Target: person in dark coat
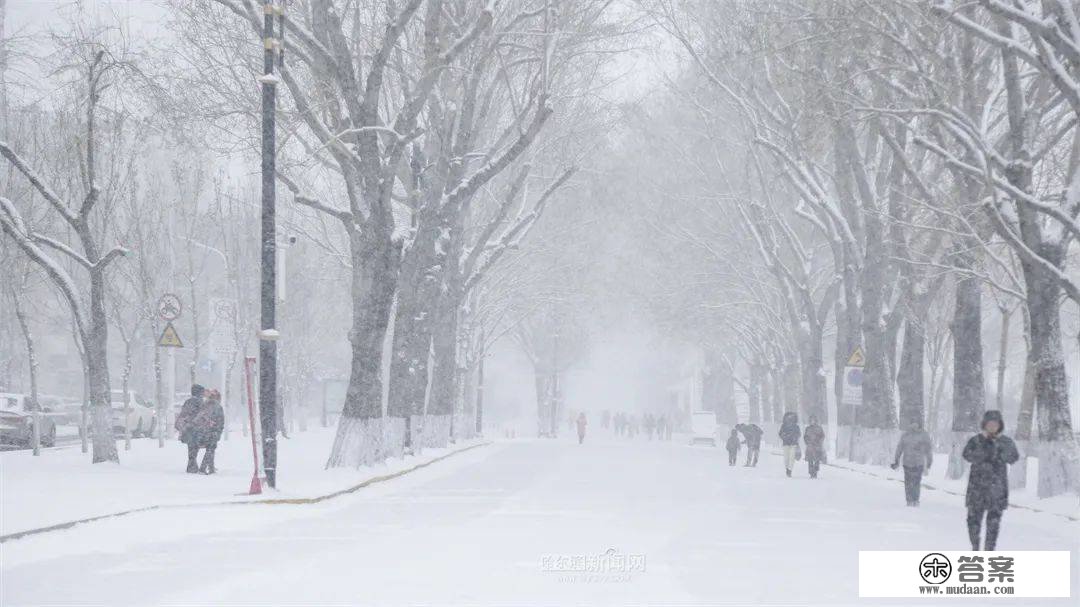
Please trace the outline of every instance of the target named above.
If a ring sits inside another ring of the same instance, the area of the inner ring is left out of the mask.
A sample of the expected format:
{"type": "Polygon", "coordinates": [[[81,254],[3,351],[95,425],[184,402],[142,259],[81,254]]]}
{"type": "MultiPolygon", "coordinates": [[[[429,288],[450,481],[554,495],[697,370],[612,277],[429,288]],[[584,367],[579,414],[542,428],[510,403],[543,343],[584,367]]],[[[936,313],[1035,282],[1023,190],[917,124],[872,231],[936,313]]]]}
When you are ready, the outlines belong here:
{"type": "Polygon", "coordinates": [[[199,447],[193,424],[195,417],[203,405],[204,387],[198,384],[193,384],[191,388],[191,397],[185,401],[175,421],[174,426],[181,442],[187,445],[188,451],[188,462],[186,472],[196,474],[199,470],[197,459],[199,447]]]}
{"type": "Polygon", "coordinates": [[[729,466],[735,466],[741,442],[738,435],[739,431],[736,429],[732,429],[731,433],[726,442],[726,447],[729,457],[729,466]]]}
{"type": "Polygon", "coordinates": [[[900,464],[902,459],[904,470],[904,480],[907,505],[917,507],[919,503],[922,477],[932,464],[933,458],[932,442],[928,433],[922,429],[921,423],[916,420],[911,423],[909,429],[902,434],[898,443],[893,463],[890,467],[895,470],[900,464]]]}
{"type": "Polygon", "coordinates": [[[980,433],[970,438],[963,451],[963,458],[971,464],[965,502],[967,507],[967,525],[973,550],[978,550],[983,516],[986,521],[986,530],[984,550],[994,550],[999,532],[1001,517],[1008,504],[1008,489],[1007,466],[1019,460],[1019,453],[1012,439],[1004,435],[1004,426],[1001,413],[995,410],[985,411],[980,433]]]}
{"type": "Polygon", "coordinates": [[[782,444],[784,455],[784,462],[787,476],[791,478],[794,462],[801,457],[799,450],[799,439],[801,434],[798,422],[798,417],[796,413],[788,411],[784,414],[778,434],[782,444]]]}
{"type": "Polygon", "coordinates": [[[761,439],[764,433],[760,427],[753,423],[749,424],[739,424],[735,427],[743,434],[747,448],[747,456],[745,466],[756,466],[760,450],[761,439]]]}
{"type": "Polygon", "coordinates": [[[204,474],[212,474],[216,472],[214,460],[217,445],[223,432],[224,424],[224,411],[222,406],[220,393],[216,390],[210,390],[202,407],[196,415],[193,424],[195,428],[197,446],[205,450],[199,471],[204,474]]]}
{"type": "Polygon", "coordinates": [[[825,436],[825,432],[815,416],[811,416],[809,424],[804,431],[803,435],[803,439],[806,446],[805,453],[806,460],[808,464],[809,474],[811,478],[816,478],[822,464],[826,459],[826,451],[824,446],[825,436]]]}

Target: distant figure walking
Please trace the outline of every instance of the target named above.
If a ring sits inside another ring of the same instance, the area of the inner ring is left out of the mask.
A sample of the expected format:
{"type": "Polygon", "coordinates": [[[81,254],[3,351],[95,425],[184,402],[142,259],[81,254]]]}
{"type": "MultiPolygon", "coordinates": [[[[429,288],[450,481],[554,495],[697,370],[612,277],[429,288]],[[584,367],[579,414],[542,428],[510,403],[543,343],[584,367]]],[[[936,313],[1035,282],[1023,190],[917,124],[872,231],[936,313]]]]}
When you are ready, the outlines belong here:
{"type": "Polygon", "coordinates": [[[995,410],[985,411],[981,426],[982,431],[968,440],[962,454],[964,459],[971,463],[966,498],[968,531],[973,550],[979,550],[982,521],[985,514],[986,528],[984,550],[995,550],[1002,515],[1008,504],[1008,491],[1007,466],[1019,460],[1019,453],[1012,439],[1004,435],[1004,426],[1001,413],[995,410]]]}
{"type": "Polygon", "coordinates": [[[748,467],[752,466],[756,467],[758,460],[760,449],[761,440],[764,433],[760,427],[752,423],[750,424],[740,424],[735,427],[743,434],[747,448],[747,456],[745,466],[748,467]]]}
{"type": "Polygon", "coordinates": [[[175,419],[174,428],[178,433],[180,441],[187,445],[188,453],[187,473],[197,473],[199,469],[197,459],[199,447],[194,425],[195,417],[203,405],[203,396],[206,388],[198,384],[193,384],[191,388],[191,397],[184,402],[180,412],[175,419]]]}
{"type": "Polygon", "coordinates": [[[779,437],[782,443],[784,455],[784,462],[787,476],[791,478],[794,462],[801,458],[800,445],[799,447],[800,429],[798,423],[798,415],[794,412],[788,412],[783,415],[781,427],[778,432],[779,437]]]}
{"type": "Polygon", "coordinates": [[[903,432],[899,440],[891,469],[896,470],[902,463],[904,470],[904,481],[907,506],[919,507],[921,488],[921,479],[931,466],[933,459],[933,453],[931,437],[922,427],[921,423],[917,420],[911,422],[908,429],[903,432]]]}
{"type": "Polygon", "coordinates": [[[669,431],[668,427],[668,423],[666,419],[663,415],[659,415],[657,419],[656,424],[656,428],[657,436],[658,440],[667,440],[669,437],[668,433],[669,431]]]}
{"type": "Polygon", "coordinates": [[[821,465],[826,459],[826,451],[824,446],[825,436],[825,432],[815,416],[812,415],[806,428],[803,434],[803,440],[806,446],[805,455],[808,466],[809,476],[816,479],[821,465]]]}
{"type": "Polygon", "coordinates": [[[587,421],[585,414],[581,412],[576,419],[577,433],[579,441],[579,444],[582,444],[585,436],[587,421]]]}
{"type": "Polygon", "coordinates": [[[648,440],[652,441],[654,432],[656,426],[655,420],[651,413],[645,413],[643,417],[643,424],[648,440]]]}
{"type": "Polygon", "coordinates": [[[726,447],[728,455],[729,466],[735,466],[741,442],[738,435],[739,431],[736,429],[732,429],[731,433],[726,442],[726,447]]]}

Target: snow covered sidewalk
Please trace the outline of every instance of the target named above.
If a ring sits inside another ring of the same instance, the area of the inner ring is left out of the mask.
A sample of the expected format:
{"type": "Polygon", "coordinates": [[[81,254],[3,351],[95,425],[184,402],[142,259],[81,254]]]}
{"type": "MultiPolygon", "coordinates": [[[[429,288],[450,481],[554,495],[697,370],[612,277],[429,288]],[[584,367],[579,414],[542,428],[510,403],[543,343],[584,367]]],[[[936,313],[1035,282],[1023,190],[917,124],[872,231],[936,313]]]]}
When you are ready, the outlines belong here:
{"type": "MultiPolygon", "coordinates": [[[[1038,460],[1030,456],[1027,460],[1027,485],[1023,488],[1010,490],[1009,500],[1011,507],[1029,509],[1038,512],[1053,514],[1080,523],[1080,497],[1073,493],[1065,494],[1049,498],[1039,498],[1036,493],[1036,484],[1038,476],[1038,460]]],[[[924,490],[935,490],[963,497],[966,491],[967,481],[966,473],[961,479],[948,479],[945,474],[948,462],[948,453],[935,453],[934,463],[929,472],[923,479],[924,490]]],[[[831,466],[861,473],[880,478],[903,482],[903,469],[895,470],[882,466],[854,463],[841,459],[828,462],[831,466]]]]}
{"type": "Polygon", "coordinates": [[[221,441],[216,456],[218,471],[214,476],[185,473],[186,447],[175,440],[168,440],[163,449],[152,439],[133,440],[131,450],[124,451],[121,443],[120,464],[91,464],[77,445],[43,450],[41,456],[34,458],[28,450],[0,453],[0,537],[115,514],[154,508],[281,499],[311,499],[346,490],[368,481],[408,470],[479,442],[460,443],[449,448],[426,450],[420,454],[387,462],[383,465],[358,469],[324,469],[335,431],[334,427],[310,429],[279,440],[279,490],[265,489],[262,495],[246,495],[252,474],[252,448],[250,439],[235,431],[228,441],[221,441]]]}

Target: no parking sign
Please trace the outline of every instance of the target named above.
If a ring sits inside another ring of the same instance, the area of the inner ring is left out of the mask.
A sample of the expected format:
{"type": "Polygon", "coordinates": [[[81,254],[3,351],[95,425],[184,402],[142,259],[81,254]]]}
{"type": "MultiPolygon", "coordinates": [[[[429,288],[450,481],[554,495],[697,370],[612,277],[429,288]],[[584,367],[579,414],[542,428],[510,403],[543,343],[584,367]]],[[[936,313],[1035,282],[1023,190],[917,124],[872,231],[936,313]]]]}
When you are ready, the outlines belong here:
{"type": "Polygon", "coordinates": [[[863,369],[865,362],[865,358],[861,345],[853,351],[845,366],[844,372],[843,405],[861,406],[863,401],[862,393],[863,375],[863,369]]]}

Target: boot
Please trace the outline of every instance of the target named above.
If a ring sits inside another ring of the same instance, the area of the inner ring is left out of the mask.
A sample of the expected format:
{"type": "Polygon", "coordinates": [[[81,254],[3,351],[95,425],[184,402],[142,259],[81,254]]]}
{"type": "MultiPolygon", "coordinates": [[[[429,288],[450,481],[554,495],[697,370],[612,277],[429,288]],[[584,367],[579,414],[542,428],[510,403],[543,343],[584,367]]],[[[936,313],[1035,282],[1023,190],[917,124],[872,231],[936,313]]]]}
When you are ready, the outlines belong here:
{"type": "Polygon", "coordinates": [[[787,469],[786,472],[787,477],[792,477],[792,473],[791,469],[787,469]]]}
{"type": "Polygon", "coordinates": [[[186,472],[189,473],[199,473],[199,468],[194,458],[188,460],[186,472]]]}

